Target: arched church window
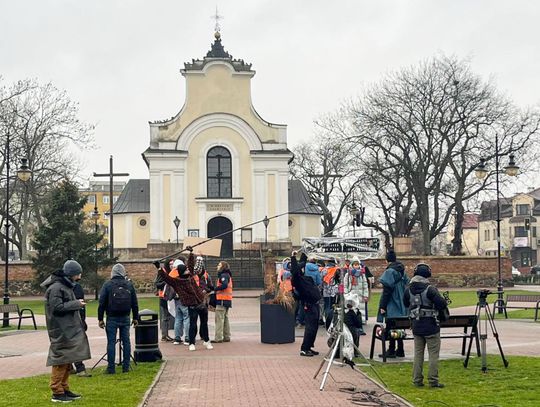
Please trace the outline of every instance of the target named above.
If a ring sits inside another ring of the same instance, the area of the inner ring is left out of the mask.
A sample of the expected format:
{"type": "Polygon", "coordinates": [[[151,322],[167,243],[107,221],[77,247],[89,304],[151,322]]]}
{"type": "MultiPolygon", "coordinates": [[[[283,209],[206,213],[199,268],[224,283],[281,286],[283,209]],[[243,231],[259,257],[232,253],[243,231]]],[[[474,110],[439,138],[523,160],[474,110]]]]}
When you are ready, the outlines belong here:
{"type": "Polygon", "coordinates": [[[231,158],[230,152],[225,147],[218,146],[210,149],[207,155],[207,196],[210,198],[228,198],[232,197],[231,158]]]}

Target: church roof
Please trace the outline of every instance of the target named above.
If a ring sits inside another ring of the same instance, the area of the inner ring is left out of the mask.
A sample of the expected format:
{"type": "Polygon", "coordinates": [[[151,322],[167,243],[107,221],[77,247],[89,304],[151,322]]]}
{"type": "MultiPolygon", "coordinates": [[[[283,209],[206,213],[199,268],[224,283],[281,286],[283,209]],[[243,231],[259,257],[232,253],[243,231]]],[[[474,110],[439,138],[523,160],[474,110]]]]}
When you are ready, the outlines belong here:
{"type": "Polygon", "coordinates": [[[289,213],[293,214],[297,214],[322,215],[323,213],[319,205],[310,205],[311,199],[308,192],[300,180],[288,180],[288,201],[289,213]]]}
{"type": "Polygon", "coordinates": [[[113,208],[114,213],[150,213],[150,188],[149,179],[130,179],[118,199],[113,208]]]}
{"type": "Polygon", "coordinates": [[[251,71],[252,64],[246,63],[241,59],[233,59],[233,56],[228,53],[224,48],[221,42],[221,35],[219,31],[216,31],[214,36],[215,40],[210,49],[202,60],[198,59],[197,60],[193,59],[191,63],[188,62],[184,63],[184,71],[201,71],[207,63],[216,60],[225,60],[233,67],[236,72],[251,71]]]}

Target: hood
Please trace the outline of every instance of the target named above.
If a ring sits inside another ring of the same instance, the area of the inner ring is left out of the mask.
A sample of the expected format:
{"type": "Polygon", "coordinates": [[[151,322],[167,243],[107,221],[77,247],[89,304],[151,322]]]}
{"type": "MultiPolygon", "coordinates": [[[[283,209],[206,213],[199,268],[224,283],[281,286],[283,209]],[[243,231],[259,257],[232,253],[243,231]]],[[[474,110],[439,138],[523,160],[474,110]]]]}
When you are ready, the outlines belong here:
{"type": "Polygon", "coordinates": [[[45,290],[54,283],[58,281],[59,281],[66,285],[70,287],[73,287],[75,283],[68,278],[64,273],[62,269],[60,269],[55,271],[43,281],[40,285],[45,290]]]}
{"type": "Polygon", "coordinates": [[[412,294],[418,294],[420,293],[430,284],[428,279],[424,277],[418,275],[413,277],[410,281],[410,290],[412,294]]]}
{"type": "Polygon", "coordinates": [[[387,268],[391,268],[398,272],[402,274],[404,273],[405,269],[404,265],[401,262],[397,261],[389,264],[387,268]]]}
{"type": "Polygon", "coordinates": [[[305,267],[305,271],[308,272],[318,272],[319,270],[319,266],[317,264],[313,263],[306,263],[305,267]]]}

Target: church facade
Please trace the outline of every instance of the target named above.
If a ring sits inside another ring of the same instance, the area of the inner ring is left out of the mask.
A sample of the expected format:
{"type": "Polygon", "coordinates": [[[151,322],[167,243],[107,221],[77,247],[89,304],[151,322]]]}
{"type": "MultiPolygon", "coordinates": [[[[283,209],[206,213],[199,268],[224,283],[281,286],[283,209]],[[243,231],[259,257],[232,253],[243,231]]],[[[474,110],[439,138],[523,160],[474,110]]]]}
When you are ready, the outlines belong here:
{"type": "Polygon", "coordinates": [[[320,236],[320,207],[310,205],[308,194],[299,181],[289,181],[289,163],[294,158],[287,146],[287,125],[269,123],[258,114],[251,102],[251,80],[255,74],[249,63],[231,57],[223,48],[218,30],[211,48],[204,58],[185,63],[181,73],[186,79],[185,103],[178,114],[169,120],[150,122],[150,146],[142,155],[149,169],[149,180],[130,180],[115,206],[115,248],[141,247],[148,244],[182,241],[187,236],[207,238],[222,235],[222,254],[230,254],[249,238],[251,242],[289,242],[298,247],[303,236],[320,236]],[[242,233],[242,228],[249,229],[249,233],[242,233]],[[261,222],[266,217],[269,222],[261,222]]]}

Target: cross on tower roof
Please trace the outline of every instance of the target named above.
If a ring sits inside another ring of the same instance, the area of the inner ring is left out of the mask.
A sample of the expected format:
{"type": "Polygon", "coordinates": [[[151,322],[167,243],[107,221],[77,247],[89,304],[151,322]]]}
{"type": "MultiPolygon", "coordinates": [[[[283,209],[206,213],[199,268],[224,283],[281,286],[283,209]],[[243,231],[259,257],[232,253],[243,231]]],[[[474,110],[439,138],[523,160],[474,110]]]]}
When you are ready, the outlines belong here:
{"type": "Polygon", "coordinates": [[[218,21],[223,19],[223,16],[219,15],[217,5],[216,8],[215,15],[214,15],[209,18],[215,19],[215,32],[218,33],[219,33],[221,28],[219,23],[220,22],[218,21]]]}

